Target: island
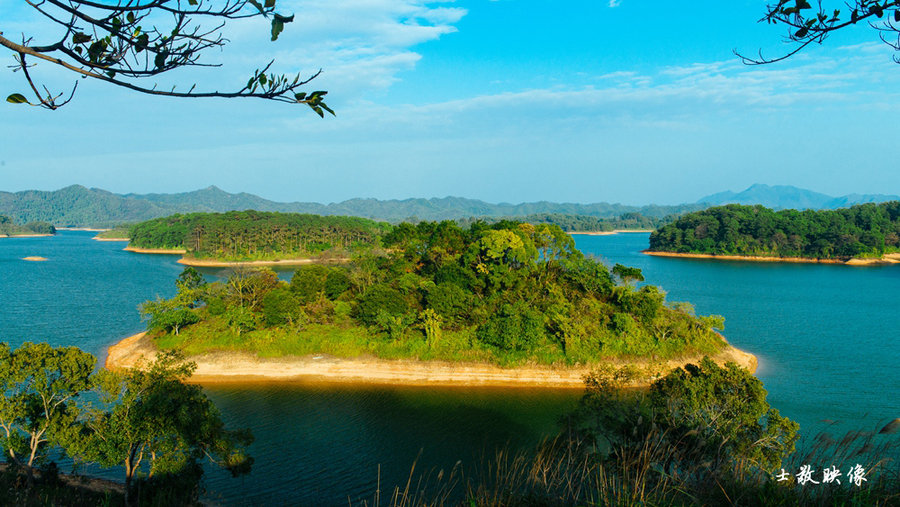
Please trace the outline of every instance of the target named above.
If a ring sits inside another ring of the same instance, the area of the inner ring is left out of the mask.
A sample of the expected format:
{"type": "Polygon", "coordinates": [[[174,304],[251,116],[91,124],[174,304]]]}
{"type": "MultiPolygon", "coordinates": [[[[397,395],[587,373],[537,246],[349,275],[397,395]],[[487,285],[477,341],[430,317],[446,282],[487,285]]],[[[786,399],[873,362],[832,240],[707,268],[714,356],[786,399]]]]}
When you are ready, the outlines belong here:
{"type": "Polygon", "coordinates": [[[357,217],[328,216],[294,213],[264,212],[248,210],[222,213],[199,213],[179,214],[134,224],[126,230],[130,241],[125,250],[140,253],[167,254],[183,254],[182,264],[197,266],[222,267],[241,265],[298,265],[314,261],[341,260],[349,257],[351,253],[370,250],[378,244],[382,236],[391,229],[390,224],[357,217]]]}
{"type": "Polygon", "coordinates": [[[29,222],[23,225],[18,225],[10,218],[6,216],[0,215],[0,238],[25,237],[36,237],[51,236],[56,234],[56,230],[52,224],[46,222],[38,221],[29,222]]]}
{"type": "Polygon", "coordinates": [[[785,210],[775,211],[764,207],[732,204],[683,215],[672,223],[661,227],[651,234],[649,248],[643,252],[649,255],[730,260],[833,263],[852,265],[872,265],[900,263],[900,201],[891,201],[878,204],[870,203],[834,210],[785,210]]]}
{"type": "MultiPolygon", "coordinates": [[[[148,361],[160,350],[178,350],[199,366],[192,380],[199,382],[302,379],[353,382],[472,385],[532,385],[583,388],[583,376],[598,368],[627,366],[635,370],[632,386],[645,386],[674,368],[710,356],[719,363],[736,362],[753,371],[757,360],[751,355],[730,347],[719,333],[725,319],[719,316],[697,317],[688,303],[669,303],[655,285],[637,285],[643,279],[640,270],[617,265],[611,269],[577,250],[573,238],[555,225],[503,221],[492,224],[477,222],[465,229],[451,221],[399,225],[378,230],[368,248],[353,250],[347,262],[335,264],[312,263],[299,266],[288,283],[264,267],[234,266],[220,281],[208,282],[190,266],[176,279],[177,294],[171,299],[155,299],[141,305],[149,330],[116,344],[108,351],[107,366],[113,369],[138,366],[142,357],[148,361]]],[[[158,223],[157,234],[165,238],[168,229],[158,223]]],[[[171,220],[172,227],[181,228],[182,220],[171,220]]]]}

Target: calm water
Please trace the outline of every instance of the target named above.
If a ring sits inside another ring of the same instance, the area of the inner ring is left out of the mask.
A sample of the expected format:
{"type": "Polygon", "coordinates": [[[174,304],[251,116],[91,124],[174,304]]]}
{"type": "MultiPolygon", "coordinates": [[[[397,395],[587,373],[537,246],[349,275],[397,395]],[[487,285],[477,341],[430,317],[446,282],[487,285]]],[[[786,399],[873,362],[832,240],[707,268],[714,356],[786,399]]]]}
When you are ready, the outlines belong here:
{"type": "MultiPolygon", "coordinates": [[[[417,469],[451,469],[458,460],[471,467],[499,446],[528,447],[555,430],[558,417],[574,407],[580,392],[534,389],[402,388],[271,383],[248,386],[218,386],[206,389],[232,427],[250,427],[257,438],[250,452],[257,458],[251,476],[235,480],[216,470],[208,473],[208,498],[228,504],[346,504],[373,498],[380,472],[382,491],[406,481],[411,466],[418,458],[417,469]]],[[[770,402],[809,431],[832,419],[850,427],[874,428],[876,421],[900,417],[900,334],[897,330],[900,295],[900,266],[864,268],[822,265],[746,263],[657,258],[639,254],[647,243],[647,234],[626,234],[611,236],[576,236],[579,248],[608,260],[642,268],[648,281],[666,289],[670,300],[692,302],[700,314],[718,313],[726,317],[725,334],[732,343],[760,357],[759,375],[768,390],[770,402]]],[[[0,239],[0,339],[15,345],[27,340],[78,346],[102,358],[107,345],[143,329],[136,305],[155,296],[171,297],[175,278],[181,270],[174,257],[142,255],[122,251],[123,244],[90,241],[91,232],[64,232],[54,238],[0,239]],[[49,258],[48,262],[26,262],[19,259],[33,254],[49,258]]]]}

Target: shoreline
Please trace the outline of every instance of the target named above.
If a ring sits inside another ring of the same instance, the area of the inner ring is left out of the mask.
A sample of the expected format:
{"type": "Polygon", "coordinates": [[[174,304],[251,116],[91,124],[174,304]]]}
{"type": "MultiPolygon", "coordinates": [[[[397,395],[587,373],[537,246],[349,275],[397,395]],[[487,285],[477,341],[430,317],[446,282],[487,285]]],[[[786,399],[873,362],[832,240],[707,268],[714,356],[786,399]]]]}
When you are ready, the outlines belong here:
{"type": "Polygon", "coordinates": [[[847,260],[797,257],[751,256],[684,253],[644,250],[640,253],[647,255],[662,257],[707,259],[759,262],[809,263],[818,264],[836,264],[854,266],[870,266],[894,264],[900,263],[900,254],[886,254],[880,258],[852,258],[847,260]]]}
{"type": "Polygon", "coordinates": [[[613,235],[623,233],[651,233],[654,231],[651,229],[618,229],[611,231],[575,231],[567,232],[567,234],[574,235],[581,235],[600,236],[613,235]]]}
{"type": "MultiPolygon", "coordinates": [[[[292,356],[276,358],[260,358],[247,352],[217,352],[185,358],[197,363],[197,369],[188,382],[199,384],[277,382],[307,382],[382,385],[542,387],[583,389],[583,377],[602,365],[598,364],[588,367],[572,367],[530,366],[514,368],[505,368],[485,363],[454,363],[442,361],[422,361],[413,359],[391,360],[371,357],[341,358],[326,355],[292,356]]],[[[146,361],[151,361],[159,350],[145,331],[119,341],[108,348],[104,366],[108,370],[120,370],[139,366],[146,361]]],[[[646,370],[646,376],[628,387],[639,388],[648,387],[653,380],[673,369],[689,363],[697,363],[702,357],[687,357],[682,359],[653,363],[649,361],[629,362],[614,360],[604,363],[616,366],[633,365],[646,370]]],[[[753,355],[728,345],[711,359],[718,363],[735,362],[754,373],[758,365],[758,359],[753,355]]]]}
{"type": "Polygon", "coordinates": [[[133,247],[131,246],[127,246],[122,250],[130,252],[146,254],[161,254],[182,255],[186,253],[186,249],[174,249],[144,248],[133,247]]]}
{"type": "Polygon", "coordinates": [[[108,242],[129,242],[131,238],[103,238],[96,236],[90,238],[95,241],[108,242]]]}
{"type": "Polygon", "coordinates": [[[55,234],[21,234],[11,235],[1,234],[0,239],[28,238],[43,237],[51,237],[55,234]]]}
{"type": "Polygon", "coordinates": [[[183,265],[195,267],[228,267],[251,266],[292,266],[310,264],[322,264],[342,262],[346,262],[350,260],[346,258],[330,259],[303,258],[297,259],[266,260],[248,261],[221,261],[209,259],[198,259],[190,257],[183,257],[176,262],[183,265]]]}

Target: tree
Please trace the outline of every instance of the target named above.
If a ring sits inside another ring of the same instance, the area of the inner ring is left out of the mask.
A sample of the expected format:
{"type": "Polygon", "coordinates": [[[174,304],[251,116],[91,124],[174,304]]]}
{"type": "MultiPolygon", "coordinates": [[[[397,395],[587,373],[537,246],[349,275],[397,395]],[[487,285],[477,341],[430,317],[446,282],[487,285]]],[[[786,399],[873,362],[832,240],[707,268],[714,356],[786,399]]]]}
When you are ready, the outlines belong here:
{"type": "Polygon", "coordinates": [[[82,446],[83,457],[97,462],[103,466],[123,466],[125,473],[125,496],[128,505],[133,481],[145,464],[151,479],[160,474],[177,474],[196,468],[197,461],[205,457],[236,475],[248,473],[253,461],[244,450],[253,440],[248,430],[232,431],[225,429],[220,413],[198,386],[184,383],[197,366],[193,363],[186,363],[174,352],[159,353],[156,360],[145,369],[134,368],[124,372],[102,371],[99,375],[100,394],[104,402],[112,404],[109,410],[95,412],[87,424],[90,429],[87,444],[82,446]]]}
{"type": "MultiPolygon", "coordinates": [[[[826,2],[818,2],[814,8],[808,0],[778,0],[777,3],[767,4],[765,16],[760,20],[770,24],[787,26],[787,41],[793,44],[793,48],[784,54],[773,58],[764,57],[761,53],[756,57],[749,57],[735,52],[745,63],[752,64],[772,63],[791,57],[813,43],[821,44],[833,32],[864,22],[877,31],[881,40],[900,53],[900,0],[855,0],[847,2],[834,2],[830,5],[826,2]]],[[[894,60],[900,64],[900,56],[894,55],[894,60]]]]}
{"type": "Polygon", "coordinates": [[[301,92],[297,91],[320,74],[321,70],[307,77],[268,74],[274,60],[253,72],[244,86],[229,92],[195,92],[195,85],[184,91],[157,88],[156,84],[146,85],[142,81],[184,67],[218,65],[201,62],[201,56],[209,50],[224,47],[227,41],[220,32],[228,21],[259,16],[271,19],[271,32],[273,42],[293,18],[276,12],[276,0],[229,0],[222,2],[195,0],[158,0],[101,2],[96,0],[43,0],[26,2],[62,33],[52,40],[36,44],[33,36],[23,35],[21,44],[5,38],[0,30],[0,45],[13,52],[15,71],[21,71],[33,95],[31,100],[21,93],[10,94],[6,101],[17,104],[28,104],[54,110],[66,104],[73,98],[78,82],[68,94],[52,92],[45,86],[39,87],[31,72],[35,62],[49,63],[86,78],[91,78],[146,94],[190,98],[213,97],[252,97],[289,103],[306,104],[322,117],[324,111],[335,114],[323,101],[326,91],[301,92]]]}
{"type": "Polygon", "coordinates": [[[46,451],[75,419],[77,412],[71,401],[92,386],[92,374],[96,361],[95,357],[74,347],[63,347],[55,348],[45,343],[37,344],[26,342],[14,351],[5,343],[0,343],[0,442],[9,460],[28,471],[29,484],[33,479],[33,469],[45,456],[46,451]]]}
{"type": "Polygon", "coordinates": [[[174,331],[177,336],[180,329],[189,325],[199,322],[200,318],[195,311],[191,310],[187,303],[180,301],[177,297],[169,300],[159,298],[141,304],[139,308],[142,315],[148,319],[148,330],[160,330],[166,332],[174,331]]]}

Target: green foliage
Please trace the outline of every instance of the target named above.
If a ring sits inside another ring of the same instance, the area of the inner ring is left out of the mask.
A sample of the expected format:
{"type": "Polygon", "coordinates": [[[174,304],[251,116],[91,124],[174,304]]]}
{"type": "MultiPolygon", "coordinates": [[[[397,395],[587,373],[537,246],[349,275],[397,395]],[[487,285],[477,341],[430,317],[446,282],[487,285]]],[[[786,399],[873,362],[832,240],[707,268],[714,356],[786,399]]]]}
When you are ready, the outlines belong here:
{"type": "Polygon", "coordinates": [[[177,335],[182,328],[200,321],[200,316],[181,301],[177,297],[170,300],[158,298],[152,301],[148,301],[140,305],[140,312],[148,321],[148,330],[168,332],[172,331],[177,335]]]}
{"type": "Polygon", "coordinates": [[[879,257],[885,253],[900,251],[900,202],[892,201],[879,204],[864,204],[837,210],[803,211],[789,210],[775,211],[759,206],[727,205],[689,214],[651,234],[649,250],[724,255],[819,258],[826,259],[846,259],[862,256],[879,257]]]}
{"type": "Polygon", "coordinates": [[[287,325],[293,327],[298,327],[303,325],[306,321],[306,317],[301,300],[295,296],[295,293],[285,288],[279,288],[273,290],[265,295],[262,302],[263,314],[264,323],[268,326],[278,326],[287,325]]]}
{"type": "Polygon", "coordinates": [[[0,236],[9,236],[32,235],[38,234],[43,235],[52,235],[56,233],[55,227],[49,223],[41,221],[33,221],[29,222],[24,225],[17,225],[8,217],[0,215],[0,236]]]}
{"type": "Polygon", "coordinates": [[[704,358],[699,365],[688,365],[683,369],[679,368],[652,385],[649,404],[661,415],[661,420],[670,428],[686,438],[688,433],[694,432],[691,437],[708,457],[716,460],[713,466],[724,460],[744,460],[762,470],[772,472],[780,466],[782,458],[794,450],[798,425],[781,415],[766,402],[766,393],[761,381],[746,370],[730,362],[721,368],[708,358],[704,358]]]}
{"type": "Polygon", "coordinates": [[[143,248],[185,248],[191,256],[230,260],[252,260],[309,257],[329,252],[336,253],[370,249],[379,245],[381,236],[388,230],[389,225],[358,217],[324,216],[292,213],[262,212],[249,210],[220,213],[193,213],[150,220],[131,226],[130,245],[143,248]]]}
{"type": "Polygon", "coordinates": [[[247,331],[251,331],[257,328],[259,324],[258,317],[250,308],[242,306],[234,306],[227,309],[222,315],[230,328],[239,335],[243,332],[247,331]]]}
{"type": "Polygon", "coordinates": [[[493,315],[482,325],[478,328],[477,337],[484,343],[505,351],[511,351],[522,352],[530,350],[545,338],[545,329],[543,317],[540,312],[520,302],[511,305],[507,304],[502,306],[499,312],[493,315]]]}
{"type": "Polygon", "coordinates": [[[63,347],[55,348],[45,343],[35,344],[27,342],[14,351],[5,342],[0,344],[0,444],[9,460],[21,467],[25,467],[31,477],[35,466],[45,458],[49,448],[64,438],[68,428],[79,414],[73,402],[81,393],[91,388],[93,384],[92,374],[97,358],[74,347],[63,347]]]}
{"type": "Polygon", "coordinates": [[[575,247],[572,238],[553,225],[511,222],[475,223],[467,231],[448,221],[436,223],[401,224],[384,238],[391,251],[378,256],[370,252],[354,257],[348,266],[304,265],[295,272],[289,285],[279,281],[272,271],[237,267],[225,280],[198,287],[195,301],[208,303],[193,309],[205,322],[200,329],[181,340],[162,337],[167,346],[214,349],[218,348],[258,350],[270,355],[302,349],[310,353],[336,349],[345,354],[376,353],[382,357],[475,358],[510,365],[526,361],[549,363],[595,363],[613,357],[655,356],[669,358],[692,353],[715,353],[724,343],[712,330],[718,321],[693,316],[666,306],[663,292],[647,284],[635,290],[630,281],[641,278],[639,270],[618,265],[613,271],[625,284],[617,286],[609,270],[595,259],[585,258],[575,247]],[[308,329],[320,329],[333,325],[336,336],[344,337],[344,331],[360,327],[369,337],[369,344],[352,341],[331,346],[318,339],[300,346],[299,335],[309,340],[308,329]]]}
{"type": "MultiPolygon", "coordinates": [[[[124,466],[127,501],[133,479],[145,464],[151,477],[188,475],[199,478],[202,472],[196,465],[202,459],[207,458],[237,475],[249,472],[252,460],[244,450],[253,440],[248,431],[227,431],[218,411],[199,386],[184,383],[196,366],[191,363],[186,363],[176,353],[160,353],[154,362],[143,369],[131,369],[123,373],[103,370],[99,375],[100,392],[104,402],[112,406],[109,410],[95,411],[87,423],[86,443],[80,449],[83,459],[95,461],[103,466],[124,466]]],[[[182,491],[190,495],[194,488],[187,488],[182,491]]]]}
{"type": "Polygon", "coordinates": [[[357,298],[357,304],[353,314],[354,318],[367,325],[375,325],[380,314],[391,316],[397,316],[402,315],[409,311],[409,307],[399,290],[396,289],[385,283],[380,283],[372,286],[357,298]]]}

